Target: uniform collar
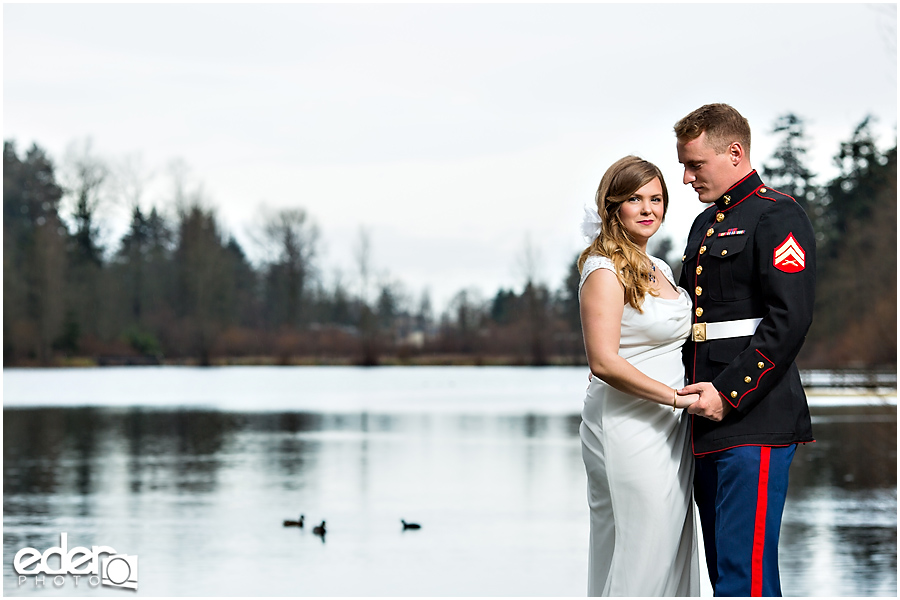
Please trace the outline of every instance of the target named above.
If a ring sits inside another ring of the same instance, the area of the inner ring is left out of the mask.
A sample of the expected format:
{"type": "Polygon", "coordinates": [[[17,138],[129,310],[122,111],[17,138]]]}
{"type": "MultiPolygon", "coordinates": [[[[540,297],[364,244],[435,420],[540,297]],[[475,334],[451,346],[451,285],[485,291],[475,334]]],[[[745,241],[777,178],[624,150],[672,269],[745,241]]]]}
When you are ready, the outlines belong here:
{"type": "Polygon", "coordinates": [[[736,183],[723,194],[719,199],[714,202],[719,211],[724,211],[732,208],[752,194],[763,185],[760,177],[754,169],[742,179],[736,183]]]}

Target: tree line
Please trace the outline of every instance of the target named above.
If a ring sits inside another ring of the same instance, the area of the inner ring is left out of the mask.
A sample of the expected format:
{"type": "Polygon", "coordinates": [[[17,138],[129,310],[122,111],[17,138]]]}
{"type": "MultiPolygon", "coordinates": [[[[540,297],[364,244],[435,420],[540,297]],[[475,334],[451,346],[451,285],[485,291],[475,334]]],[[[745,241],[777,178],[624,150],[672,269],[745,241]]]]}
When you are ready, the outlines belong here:
{"type": "MultiPolygon", "coordinates": [[[[93,154],[88,143],[68,153],[59,167],[37,143],[20,155],[13,140],[4,141],[4,321],[4,365],[192,363],[361,364],[584,364],[577,295],[579,276],[574,255],[565,278],[555,289],[536,279],[531,248],[526,248],[522,290],[500,289],[487,299],[476,289],[461,289],[440,316],[434,314],[427,291],[416,297],[399,283],[376,273],[370,261],[371,242],[363,229],[353,250],[355,270],[349,283],[340,275],[327,285],[318,264],[318,230],[310,213],[299,207],[263,212],[253,236],[263,258],[253,261],[205,203],[202,191],[186,186],[183,167],[174,169],[168,202],[174,211],[141,208],[142,181],[133,169],[117,170],[93,154]],[[98,221],[106,201],[128,205],[131,222],[121,239],[104,245],[98,221]]],[[[803,119],[790,112],[776,119],[772,132],[781,142],[759,171],[769,185],[794,197],[809,214],[817,234],[818,288],[814,322],[799,362],[806,367],[881,366],[896,363],[896,146],[884,152],[877,147],[867,116],[833,156],[839,175],[820,185],[806,165],[807,139],[803,119]]],[[[681,269],[671,241],[663,238],[651,251],[681,269]]]]}

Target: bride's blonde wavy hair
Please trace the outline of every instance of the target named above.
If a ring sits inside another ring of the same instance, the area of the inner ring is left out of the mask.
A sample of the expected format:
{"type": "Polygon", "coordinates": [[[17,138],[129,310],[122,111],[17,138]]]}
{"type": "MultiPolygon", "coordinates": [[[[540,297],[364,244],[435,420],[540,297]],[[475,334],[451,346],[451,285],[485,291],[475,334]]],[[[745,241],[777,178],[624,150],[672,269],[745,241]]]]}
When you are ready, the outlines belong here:
{"type": "Polygon", "coordinates": [[[619,213],[621,205],[643,186],[658,178],[661,184],[664,210],[663,221],[668,208],[668,192],[662,173],[655,165],[636,156],[627,156],[612,164],[602,178],[595,197],[598,213],[601,218],[601,228],[599,236],[581,254],[578,261],[578,268],[580,273],[588,256],[597,255],[606,257],[614,263],[619,281],[624,286],[626,302],[640,312],[646,294],[658,295],[651,288],[649,278],[649,257],[640,250],[623,225],[619,213]]]}

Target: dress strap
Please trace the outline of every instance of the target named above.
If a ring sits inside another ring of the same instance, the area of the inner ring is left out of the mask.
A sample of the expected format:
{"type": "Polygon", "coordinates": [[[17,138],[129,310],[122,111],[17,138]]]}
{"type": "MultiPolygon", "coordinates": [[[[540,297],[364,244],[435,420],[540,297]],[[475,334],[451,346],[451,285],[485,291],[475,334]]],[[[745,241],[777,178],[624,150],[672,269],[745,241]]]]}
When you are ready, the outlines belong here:
{"type": "Polygon", "coordinates": [[[579,299],[581,290],[587,278],[591,273],[599,269],[607,269],[616,273],[616,269],[614,264],[609,258],[599,255],[589,255],[586,260],[582,268],[581,278],[578,286],[579,299]]]}

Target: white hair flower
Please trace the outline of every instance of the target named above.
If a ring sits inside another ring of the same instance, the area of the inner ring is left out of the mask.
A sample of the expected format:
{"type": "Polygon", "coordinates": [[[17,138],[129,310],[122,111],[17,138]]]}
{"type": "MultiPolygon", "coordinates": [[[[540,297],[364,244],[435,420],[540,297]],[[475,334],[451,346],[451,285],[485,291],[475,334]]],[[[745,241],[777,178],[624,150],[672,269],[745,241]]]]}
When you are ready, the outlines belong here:
{"type": "Polygon", "coordinates": [[[600,236],[602,220],[595,207],[584,206],[585,217],[581,224],[581,232],[585,243],[590,244],[600,236]]]}

